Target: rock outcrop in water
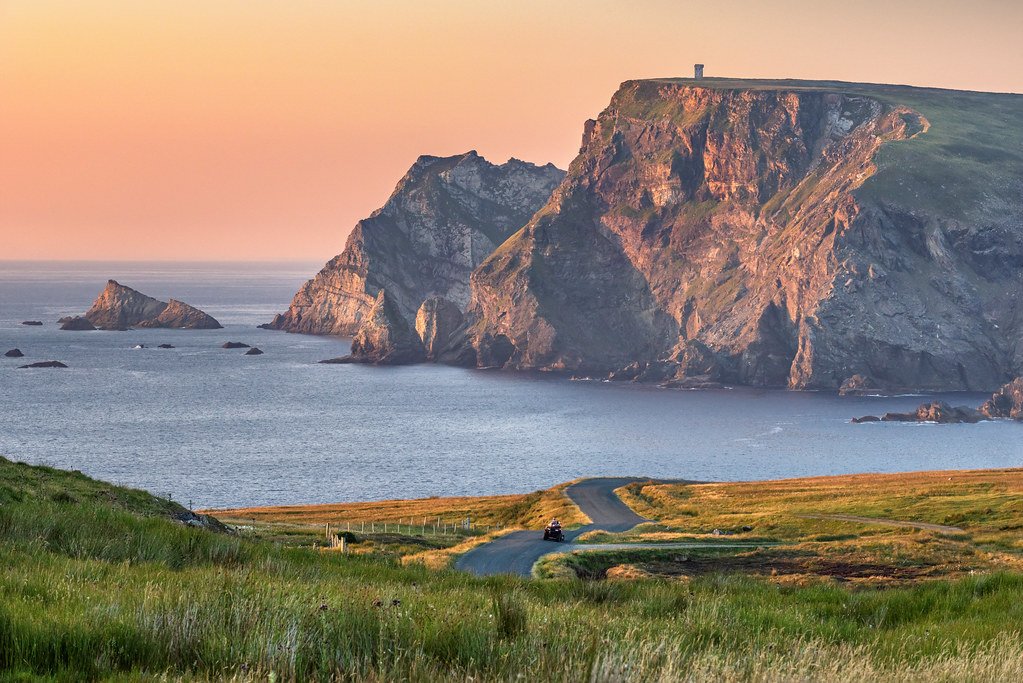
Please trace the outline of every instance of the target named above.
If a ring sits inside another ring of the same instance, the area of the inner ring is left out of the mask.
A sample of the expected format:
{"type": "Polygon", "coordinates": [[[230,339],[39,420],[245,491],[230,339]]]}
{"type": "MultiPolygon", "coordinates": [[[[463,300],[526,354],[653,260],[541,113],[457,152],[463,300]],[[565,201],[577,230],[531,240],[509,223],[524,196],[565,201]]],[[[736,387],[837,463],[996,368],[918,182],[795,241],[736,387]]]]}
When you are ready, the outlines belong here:
{"type": "Polygon", "coordinates": [[[357,224],[349,236],[344,251],[330,262],[296,294],[289,310],[262,327],[300,333],[354,335],[375,305],[379,292],[385,288],[397,314],[411,325],[422,302],[430,296],[441,296],[464,308],[469,299],[469,276],[473,269],[509,236],[522,227],[546,201],[565,173],[550,165],[541,167],[513,159],[502,165],[493,165],[474,152],[451,157],[421,156],[399,183],[384,206],[357,224]]]}
{"type": "Polygon", "coordinates": [[[54,368],[59,369],[65,369],[69,367],[62,362],[54,360],[42,361],[32,363],[27,365],[19,366],[20,369],[54,368]]]}
{"type": "Polygon", "coordinates": [[[690,378],[756,385],[836,389],[857,375],[848,388],[989,390],[1023,371],[1023,141],[1023,97],[836,83],[721,81],[627,81],[596,121],[587,122],[581,151],[548,204],[473,273],[467,342],[476,365],[667,381],[690,378]]]}
{"type": "Polygon", "coordinates": [[[83,316],[70,316],[59,319],[61,330],[70,331],[93,331],[97,329],[95,325],[87,318],[83,316]]]}
{"type": "Polygon", "coordinates": [[[946,423],[975,423],[983,420],[1008,419],[1023,421],[1023,376],[1006,384],[993,394],[991,398],[977,409],[964,406],[953,407],[944,402],[938,401],[922,404],[916,411],[908,413],[887,413],[879,417],[870,415],[853,419],[852,423],[885,422],[923,422],[946,423]]]}
{"type": "Polygon", "coordinates": [[[990,419],[1006,418],[1023,421],[1023,377],[1019,377],[1008,383],[995,392],[990,399],[978,409],[981,414],[990,419]]]}
{"type": "Polygon", "coordinates": [[[78,330],[83,329],[126,330],[132,327],[174,328],[189,329],[221,329],[220,323],[207,314],[185,303],[172,299],[167,303],[145,295],[110,279],[106,286],[88,311],[81,317],[62,319],[64,329],[78,330]],[[91,327],[84,325],[83,318],[91,327]]]}
{"type": "Polygon", "coordinates": [[[8,350],[5,354],[4,353],[5,357],[14,358],[20,358],[24,356],[24,353],[18,348],[8,350]]]}

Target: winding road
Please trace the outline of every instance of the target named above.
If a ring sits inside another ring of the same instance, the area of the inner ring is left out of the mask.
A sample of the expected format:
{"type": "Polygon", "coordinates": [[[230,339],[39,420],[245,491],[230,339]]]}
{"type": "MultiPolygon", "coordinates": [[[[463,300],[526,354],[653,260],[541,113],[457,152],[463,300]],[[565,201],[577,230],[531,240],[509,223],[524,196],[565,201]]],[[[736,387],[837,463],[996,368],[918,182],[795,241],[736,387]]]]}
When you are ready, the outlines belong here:
{"type": "Polygon", "coordinates": [[[556,543],[542,540],[541,532],[534,530],[516,531],[479,546],[462,555],[455,563],[456,569],[480,575],[511,574],[530,576],[534,565],[543,555],[576,550],[610,550],[662,548],[757,547],[764,544],[674,543],[600,544],[568,545],[587,531],[600,530],[612,532],[626,531],[647,520],[630,509],[613,491],[634,481],[652,481],[647,478],[596,478],[583,480],[567,487],[566,494],[590,520],[591,524],[566,532],[566,543],[556,543]]]}

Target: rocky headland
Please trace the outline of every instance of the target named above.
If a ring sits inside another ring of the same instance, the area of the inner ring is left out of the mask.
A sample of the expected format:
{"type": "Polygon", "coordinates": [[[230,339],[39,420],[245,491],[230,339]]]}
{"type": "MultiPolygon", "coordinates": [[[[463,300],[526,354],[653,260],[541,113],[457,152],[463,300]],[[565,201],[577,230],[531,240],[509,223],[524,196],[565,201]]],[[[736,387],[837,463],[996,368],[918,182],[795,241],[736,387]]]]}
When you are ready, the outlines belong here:
{"type": "Polygon", "coordinates": [[[172,299],[167,303],[143,294],[114,280],[109,280],[106,286],[86,313],[81,316],[63,318],[59,321],[65,330],[90,330],[94,329],[123,331],[133,327],[146,328],[212,329],[222,328],[219,322],[204,312],[185,303],[172,299]]]}
{"type": "MultiPolygon", "coordinates": [[[[520,228],[544,204],[565,173],[551,165],[539,166],[513,159],[502,165],[492,164],[473,151],[452,157],[421,156],[397,185],[385,205],[355,226],[343,251],[297,292],[289,309],[264,327],[292,332],[354,336],[362,325],[376,317],[380,292],[386,289],[390,324],[400,324],[412,330],[420,306],[430,297],[443,297],[461,311],[469,302],[469,275],[494,249],[520,228]]],[[[374,355],[375,363],[384,358],[414,358],[404,351],[374,355]]],[[[374,330],[366,329],[363,338],[374,337],[374,330]]],[[[404,330],[395,332],[395,337],[406,337],[404,330]]],[[[426,360],[420,353],[415,360],[426,360]]]]}
{"type": "Polygon", "coordinates": [[[626,82],[597,120],[587,123],[580,153],[548,205],[473,273],[468,342],[476,352],[477,364],[655,381],[689,378],[755,385],[836,390],[858,374],[860,385],[882,391],[898,389],[990,390],[1023,371],[1019,301],[1023,286],[1023,136],[1009,129],[1003,112],[1023,123],[1023,97],[836,83],[711,81],[659,80],[626,82]],[[965,106],[972,112],[968,126],[956,120],[954,112],[965,106]]]}
{"type": "Polygon", "coordinates": [[[491,166],[474,155],[418,161],[384,208],[355,228],[347,248],[299,292],[290,310],[270,324],[277,329],[361,336],[352,357],[373,362],[438,361],[478,367],[536,370],[684,387],[738,384],[879,394],[910,390],[992,390],[1023,371],[1023,100],[1022,96],[832,82],[656,79],[625,82],[599,117],[585,124],[580,153],[546,203],[541,200],[559,174],[552,170],[496,231],[484,212],[462,210],[479,183],[459,182],[458,168],[475,178],[491,166]],[[464,249],[477,232],[487,236],[486,249],[464,249]],[[532,202],[543,205],[513,233],[532,202]]]}

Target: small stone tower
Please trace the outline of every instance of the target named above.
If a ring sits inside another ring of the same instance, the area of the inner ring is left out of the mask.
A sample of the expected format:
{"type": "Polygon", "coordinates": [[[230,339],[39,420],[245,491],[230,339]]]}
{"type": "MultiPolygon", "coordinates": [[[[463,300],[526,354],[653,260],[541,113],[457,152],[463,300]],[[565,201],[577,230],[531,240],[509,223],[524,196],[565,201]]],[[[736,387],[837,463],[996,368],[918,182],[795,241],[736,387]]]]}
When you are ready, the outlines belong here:
{"type": "Polygon", "coordinates": [[[697,81],[703,79],[704,75],[704,64],[698,63],[694,65],[694,77],[697,81]]]}

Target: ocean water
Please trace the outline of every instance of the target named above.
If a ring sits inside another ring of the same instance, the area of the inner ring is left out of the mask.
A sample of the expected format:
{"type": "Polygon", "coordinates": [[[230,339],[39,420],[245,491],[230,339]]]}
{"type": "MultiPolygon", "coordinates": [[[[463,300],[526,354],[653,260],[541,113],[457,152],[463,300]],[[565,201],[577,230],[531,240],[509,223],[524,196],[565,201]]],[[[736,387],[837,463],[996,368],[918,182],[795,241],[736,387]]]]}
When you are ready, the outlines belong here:
{"type": "MultiPolygon", "coordinates": [[[[348,340],[279,333],[255,328],[286,308],[293,292],[320,264],[0,263],[0,353],[17,346],[27,357],[0,360],[0,454],[14,459],[72,469],[204,507],[309,503],[415,497],[526,492],[581,476],[628,475],[716,480],[744,480],[844,473],[1023,466],[1023,425],[1008,422],[970,425],[850,424],[851,416],[912,408],[931,396],[878,398],[740,388],[702,391],[663,390],[655,387],[426,365],[396,368],[317,364],[319,360],[347,353],[348,340]],[[152,296],[180,298],[216,316],[226,329],[211,331],[145,330],[122,332],[63,332],[54,322],[63,315],[84,312],[110,277],[152,296]],[[219,347],[231,339],[260,347],[266,355],[251,357],[219,347]],[[54,359],[69,364],[68,370],[16,369],[27,362],[54,359]],[[44,327],[21,327],[26,318],[44,321],[44,327]],[[153,348],[171,342],[175,349],[153,348]]],[[[952,403],[979,404],[984,395],[942,395],[952,403]]]]}

